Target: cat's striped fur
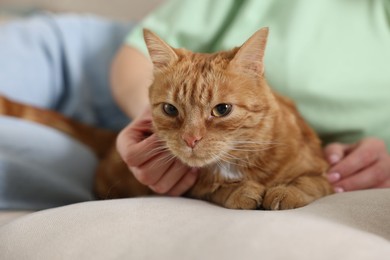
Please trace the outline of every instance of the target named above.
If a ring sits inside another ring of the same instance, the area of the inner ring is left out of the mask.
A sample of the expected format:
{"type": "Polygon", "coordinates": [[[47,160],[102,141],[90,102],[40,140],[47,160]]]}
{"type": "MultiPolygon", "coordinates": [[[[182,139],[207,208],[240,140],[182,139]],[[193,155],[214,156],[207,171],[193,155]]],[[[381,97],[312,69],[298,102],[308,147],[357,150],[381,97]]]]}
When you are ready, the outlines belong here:
{"type": "Polygon", "coordinates": [[[320,141],[313,130],[307,125],[299,114],[292,101],[273,92],[267,83],[264,74],[263,58],[268,32],[266,27],[257,32],[239,48],[212,54],[194,53],[184,49],[173,49],[150,31],[144,30],[145,39],[155,70],[153,83],[150,89],[150,99],[152,107],[154,130],[173,154],[190,166],[201,167],[201,173],[198,181],[188,194],[192,197],[205,199],[229,208],[255,209],[261,207],[267,209],[285,209],[303,206],[318,198],[331,193],[332,189],[324,175],[328,166],[323,157],[320,141]],[[219,116],[212,114],[221,104],[232,109],[227,115],[219,116]],[[177,113],[173,116],[163,111],[167,103],[177,108],[177,113]]]}

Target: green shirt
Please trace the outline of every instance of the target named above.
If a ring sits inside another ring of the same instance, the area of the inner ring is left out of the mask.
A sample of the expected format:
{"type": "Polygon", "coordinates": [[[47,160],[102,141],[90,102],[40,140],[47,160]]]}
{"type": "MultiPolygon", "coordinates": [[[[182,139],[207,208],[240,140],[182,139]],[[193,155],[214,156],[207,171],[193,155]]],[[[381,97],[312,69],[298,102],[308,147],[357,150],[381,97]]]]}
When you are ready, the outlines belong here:
{"type": "Polygon", "coordinates": [[[265,56],[265,65],[266,77],[271,87],[294,100],[302,114],[325,142],[335,141],[354,142],[366,136],[375,136],[385,140],[390,149],[390,1],[345,0],[174,0],[166,3],[143,20],[129,35],[126,42],[147,54],[142,35],[142,28],[146,27],[152,30],[174,47],[182,47],[201,52],[211,52],[239,46],[258,29],[265,26],[271,28],[265,56]]]}

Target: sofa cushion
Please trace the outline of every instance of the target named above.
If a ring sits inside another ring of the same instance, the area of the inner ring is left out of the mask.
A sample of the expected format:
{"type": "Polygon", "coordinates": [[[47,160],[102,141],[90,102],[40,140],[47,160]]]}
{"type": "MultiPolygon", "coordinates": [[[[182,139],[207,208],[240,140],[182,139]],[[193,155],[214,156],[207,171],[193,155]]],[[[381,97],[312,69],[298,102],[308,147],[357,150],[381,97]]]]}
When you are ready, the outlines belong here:
{"type": "Polygon", "coordinates": [[[41,211],[27,215],[0,227],[0,259],[7,259],[301,259],[355,259],[387,259],[390,254],[390,189],[379,189],[331,195],[300,209],[281,211],[256,211],[230,210],[201,201],[182,198],[156,197],[87,202],[41,211]]]}

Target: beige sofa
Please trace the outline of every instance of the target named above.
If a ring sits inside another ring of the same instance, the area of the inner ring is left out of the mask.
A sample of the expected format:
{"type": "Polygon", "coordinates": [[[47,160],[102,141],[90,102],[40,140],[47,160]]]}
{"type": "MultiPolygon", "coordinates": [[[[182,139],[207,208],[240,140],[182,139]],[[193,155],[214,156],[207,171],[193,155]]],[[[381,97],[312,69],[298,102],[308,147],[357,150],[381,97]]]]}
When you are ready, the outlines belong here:
{"type": "Polygon", "coordinates": [[[331,195],[300,209],[281,211],[255,211],[229,210],[201,201],[179,198],[157,197],[88,202],[31,213],[23,212],[1,212],[0,217],[0,259],[179,259],[289,259],[306,260],[335,259],[352,260],[363,259],[372,260],[381,259],[386,260],[390,258],[390,189],[379,189],[331,195]]]}
{"type": "MultiPolygon", "coordinates": [[[[381,189],[337,194],[321,199],[301,209],[275,212],[267,211],[253,211],[229,210],[201,201],[179,198],[157,197],[87,202],[35,212],[0,212],[0,259],[130,259],[306,259],[354,259],[390,259],[390,189],[381,189]]],[[[4,0],[0,4],[17,4],[26,8],[37,7],[57,11],[90,11],[118,19],[139,18],[151,8],[162,1],[123,0],[107,1],[102,0],[68,1],[28,0],[4,0]]]]}

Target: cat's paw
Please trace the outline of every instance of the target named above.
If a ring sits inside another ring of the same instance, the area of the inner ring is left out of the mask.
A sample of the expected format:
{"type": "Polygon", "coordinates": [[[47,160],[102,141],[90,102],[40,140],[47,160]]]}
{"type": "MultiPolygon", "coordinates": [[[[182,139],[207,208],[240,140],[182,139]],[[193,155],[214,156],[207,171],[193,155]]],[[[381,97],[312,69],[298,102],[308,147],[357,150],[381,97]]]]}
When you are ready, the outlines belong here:
{"type": "Polygon", "coordinates": [[[277,210],[292,209],[301,207],[306,205],[312,201],[301,191],[296,188],[296,187],[280,185],[280,186],[271,187],[265,192],[264,199],[262,205],[263,208],[269,210],[277,210]]]}
{"type": "Polygon", "coordinates": [[[263,186],[254,182],[248,182],[242,185],[241,185],[234,190],[232,192],[227,199],[224,204],[225,208],[236,209],[257,209],[261,205],[265,189],[263,186]]]}

